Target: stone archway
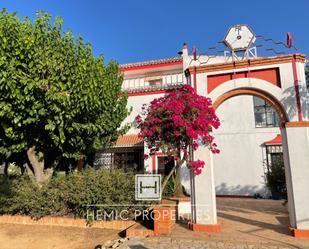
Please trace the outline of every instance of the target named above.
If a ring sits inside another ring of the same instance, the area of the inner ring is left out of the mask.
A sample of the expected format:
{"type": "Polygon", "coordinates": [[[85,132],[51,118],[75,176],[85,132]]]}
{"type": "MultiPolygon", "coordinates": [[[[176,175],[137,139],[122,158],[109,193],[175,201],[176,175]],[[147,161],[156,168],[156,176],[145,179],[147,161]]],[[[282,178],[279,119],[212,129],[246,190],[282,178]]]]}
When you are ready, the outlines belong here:
{"type": "MultiPolygon", "coordinates": [[[[213,108],[218,108],[223,102],[232,97],[243,95],[251,95],[259,97],[270,103],[278,113],[281,121],[281,130],[283,141],[285,172],[288,192],[290,224],[293,236],[309,237],[309,191],[305,191],[309,186],[309,168],[305,161],[309,162],[309,121],[298,120],[288,114],[286,107],[282,101],[283,97],[278,99],[281,95],[277,87],[273,87],[274,91],[272,91],[272,87],[268,86],[268,91],[265,91],[264,87],[254,87],[250,79],[235,79],[232,88],[230,85],[226,87],[228,83],[224,83],[221,89],[214,100],[213,108]],[[308,173],[308,178],[303,176],[308,173]],[[241,88],[236,86],[241,84],[241,88]]],[[[220,227],[217,221],[213,168],[215,167],[212,154],[202,149],[195,152],[195,157],[203,159],[209,167],[201,176],[194,177],[193,184],[193,192],[192,199],[193,204],[192,213],[193,221],[190,227],[194,230],[213,232],[218,232],[220,227]]]]}
{"type": "MultiPolygon", "coordinates": [[[[199,149],[194,156],[199,158],[204,156],[204,160],[208,166],[208,172],[203,173],[204,177],[196,177],[192,180],[194,189],[192,197],[194,203],[193,212],[193,223],[189,225],[192,230],[211,232],[216,232],[220,231],[220,226],[217,222],[216,203],[215,197],[216,198],[214,182],[214,162],[212,154],[204,149],[199,149]],[[204,185],[204,187],[206,182],[212,182],[207,188],[202,190],[199,186],[204,185]],[[206,225],[199,223],[198,220],[208,220],[206,225]],[[211,199],[210,202],[205,203],[206,199],[211,199]],[[206,207],[207,212],[204,212],[206,207]],[[202,204],[201,208],[198,207],[202,204]]],[[[278,99],[277,99],[271,94],[264,90],[250,87],[249,86],[231,89],[224,92],[220,90],[221,94],[216,97],[213,104],[214,109],[216,109],[227,100],[234,97],[246,95],[255,96],[263,99],[269,103],[276,111],[280,119],[280,124],[281,133],[288,121],[288,116],[284,108],[278,99]]],[[[289,169],[289,162],[285,160],[286,178],[289,179],[290,174],[289,169]]],[[[287,186],[289,194],[289,198],[293,198],[290,181],[287,180],[287,186]]],[[[294,207],[291,207],[291,212],[294,212],[294,207]]],[[[291,218],[293,219],[294,215],[290,214],[291,218]]],[[[283,144],[287,143],[283,140],[283,144]]],[[[229,85],[229,82],[224,83],[229,85]]],[[[282,134],[284,139],[286,137],[282,134]]]]}
{"type": "MultiPolygon", "coordinates": [[[[285,163],[288,189],[290,224],[293,235],[309,238],[309,133],[309,107],[305,74],[305,66],[308,60],[304,54],[285,54],[276,56],[233,58],[226,55],[222,56],[196,55],[196,49],[191,56],[188,50],[188,46],[184,45],[182,51],[183,67],[186,77],[186,82],[194,87],[197,94],[212,98],[215,107],[230,97],[239,95],[248,94],[262,97],[273,105],[281,117],[281,130],[283,142],[284,158],[285,163]]],[[[192,220],[189,227],[193,230],[206,231],[219,231],[220,227],[217,223],[216,198],[214,183],[214,163],[211,152],[204,148],[199,148],[193,156],[205,161],[207,169],[203,171],[201,175],[191,177],[191,186],[192,220]]]]}
{"type": "MultiPolygon", "coordinates": [[[[288,116],[284,108],[281,104],[275,97],[268,93],[260,89],[250,88],[238,88],[233,90],[228,91],[217,98],[213,104],[214,109],[216,110],[226,101],[230,99],[235,98],[242,96],[255,96],[260,98],[264,100],[270,104],[275,110],[280,120],[280,132],[283,136],[283,140],[282,142],[283,146],[287,143],[286,138],[283,133],[286,124],[288,124],[288,116]]],[[[287,181],[287,188],[289,196],[289,200],[292,200],[293,196],[291,181],[291,174],[289,169],[290,165],[288,160],[284,160],[285,168],[285,173],[287,181]]],[[[294,207],[289,207],[290,212],[291,222],[293,220],[295,215],[294,212],[294,207]]],[[[216,167],[217,161],[214,160],[214,167],[216,167]]],[[[288,154],[286,152],[284,158],[288,158],[288,154]]],[[[238,111],[234,114],[239,114],[238,111]]],[[[291,201],[289,204],[293,203],[291,201]]],[[[241,108],[238,110],[241,111],[241,108]]],[[[243,121],[246,122],[246,120],[243,121]]]]}
{"type": "Polygon", "coordinates": [[[213,104],[213,108],[216,109],[225,101],[233,97],[243,95],[249,95],[259,97],[267,101],[276,111],[277,112],[281,122],[281,127],[284,127],[285,123],[289,122],[288,121],[288,118],[286,113],[283,107],[278,100],[276,100],[273,96],[266,92],[259,89],[251,88],[239,88],[227,92],[223,94],[218,98],[216,100],[213,104]]]}
{"type": "MultiPolygon", "coordinates": [[[[287,116],[284,109],[275,97],[259,89],[251,88],[238,88],[227,92],[218,97],[213,105],[221,122],[221,126],[218,130],[214,129],[213,134],[217,143],[221,153],[213,157],[215,183],[216,196],[230,196],[230,195],[238,197],[249,196],[254,196],[266,198],[276,194],[267,187],[267,172],[271,172],[272,167],[270,166],[274,160],[279,160],[283,171],[283,159],[282,142],[281,129],[288,120],[287,116]],[[264,142],[269,141],[278,135],[280,138],[280,142],[275,150],[265,146],[264,142]],[[266,107],[255,107],[262,104],[266,107]],[[268,107],[272,105],[272,110],[268,107]],[[270,152],[275,154],[266,154],[270,152]]],[[[281,172],[284,178],[284,171],[281,172]]],[[[220,201],[218,205],[220,210],[220,201]]]]}

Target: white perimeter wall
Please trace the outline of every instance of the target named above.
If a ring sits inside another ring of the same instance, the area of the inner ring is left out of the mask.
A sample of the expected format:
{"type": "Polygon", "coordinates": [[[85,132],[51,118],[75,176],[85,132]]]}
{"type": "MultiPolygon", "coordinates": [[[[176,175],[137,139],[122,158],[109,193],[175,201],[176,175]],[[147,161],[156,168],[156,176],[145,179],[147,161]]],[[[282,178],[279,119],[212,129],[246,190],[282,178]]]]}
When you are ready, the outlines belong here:
{"type": "Polygon", "coordinates": [[[280,132],[280,128],[255,128],[253,100],[253,96],[237,96],[223,102],[217,109],[217,114],[221,121],[221,125],[219,129],[214,131],[215,139],[221,152],[214,156],[214,174],[216,189],[216,194],[221,195],[253,195],[258,193],[264,196],[268,194],[265,188],[263,161],[265,158],[265,151],[261,146],[263,142],[273,139],[280,132]]]}

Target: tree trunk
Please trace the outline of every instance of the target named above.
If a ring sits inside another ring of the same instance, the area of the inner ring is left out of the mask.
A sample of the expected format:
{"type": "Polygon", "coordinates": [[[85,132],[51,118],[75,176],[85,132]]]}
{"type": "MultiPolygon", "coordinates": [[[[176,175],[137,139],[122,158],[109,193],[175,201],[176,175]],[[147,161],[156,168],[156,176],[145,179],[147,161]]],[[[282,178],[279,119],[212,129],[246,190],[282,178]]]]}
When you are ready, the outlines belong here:
{"type": "Polygon", "coordinates": [[[7,161],[5,161],[4,174],[6,176],[8,176],[8,172],[9,162],[7,161]]]}
{"type": "Polygon", "coordinates": [[[32,177],[34,177],[34,172],[30,162],[27,156],[26,157],[26,163],[24,165],[26,169],[28,175],[32,177]]]}
{"type": "Polygon", "coordinates": [[[24,175],[25,171],[25,168],[23,164],[20,164],[19,166],[21,170],[21,175],[24,175]]]}
{"type": "Polygon", "coordinates": [[[43,183],[50,179],[53,173],[53,168],[44,169],[44,157],[43,153],[39,152],[38,154],[35,150],[35,148],[34,146],[27,150],[27,156],[32,167],[35,180],[39,183],[43,183]]]}
{"type": "Polygon", "coordinates": [[[181,182],[181,167],[179,166],[176,167],[175,183],[176,184],[175,187],[175,191],[174,195],[177,197],[183,196],[183,190],[181,182]]]}
{"type": "Polygon", "coordinates": [[[82,171],[83,170],[84,162],[84,158],[80,159],[77,161],[77,169],[78,171],[82,171]]]}
{"type": "Polygon", "coordinates": [[[162,184],[161,191],[161,193],[163,193],[166,186],[168,182],[168,181],[172,175],[175,171],[177,166],[177,164],[175,164],[175,165],[171,170],[168,175],[164,178],[164,180],[162,184]]]}
{"type": "Polygon", "coordinates": [[[182,196],[183,194],[183,190],[181,182],[181,170],[180,168],[181,164],[179,160],[177,160],[175,164],[175,165],[170,172],[165,178],[162,184],[162,193],[163,193],[166,186],[170,178],[174,172],[176,172],[175,177],[175,182],[176,186],[175,187],[175,191],[174,195],[177,196],[182,196]]]}

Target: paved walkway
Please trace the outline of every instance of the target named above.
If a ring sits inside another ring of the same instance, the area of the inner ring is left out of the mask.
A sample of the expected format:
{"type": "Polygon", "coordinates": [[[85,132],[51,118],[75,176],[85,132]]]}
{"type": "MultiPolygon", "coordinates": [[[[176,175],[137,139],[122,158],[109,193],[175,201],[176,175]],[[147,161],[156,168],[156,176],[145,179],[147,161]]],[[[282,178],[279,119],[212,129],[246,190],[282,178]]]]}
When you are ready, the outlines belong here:
{"type": "Polygon", "coordinates": [[[272,248],[270,249],[287,248],[309,248],[309,239],[294,238],[290,235],[288,227],[289,219],[287,209],[284,202],[280,201],[257,199],[231,198],[217,198],[218,218],[222,232],[217,234],[210,234],[199,232],[193,232],[187,229],[186,224],[175,224],[171,237],[155,237],[138,240],[127,241],[122,248],[142,249],[163,248],[173,249],[171,248],[202,248],[227,249],[231,248],[240,249],[272,248]]]}
{"type": "Polygon", "coordinates": [[[210,234],[188,231],[185,226],[178,224],[175,226],[171,237],[175,239],[208,240],[226,242],[233,242],[250,244],[273,245],[277,245],[281,248],[287,247],[296,248],[309,248],[309,239],[296,238],[291,236],[288,228],[289,224],[289,218],[287,208],[282,201],[267,200],[259,199],[224,198],[217,198],[218,219],[222,232],[217,234],[210,234]]]}

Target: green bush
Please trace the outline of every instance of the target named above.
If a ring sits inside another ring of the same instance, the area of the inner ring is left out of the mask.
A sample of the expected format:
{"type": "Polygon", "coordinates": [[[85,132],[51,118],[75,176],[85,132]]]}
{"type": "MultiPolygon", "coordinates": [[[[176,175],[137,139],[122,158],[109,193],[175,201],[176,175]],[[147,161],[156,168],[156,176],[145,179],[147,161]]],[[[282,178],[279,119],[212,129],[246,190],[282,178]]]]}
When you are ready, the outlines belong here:
{"type": "Polygon", "coordinates": [[[178,182],[176,179],[175,175],[172,175],[168,180],[167,184],[164,190],[163,191],[163,195],[166,196],[175,196],[176,190],[178,186],[179,183],[178,182]]]}
{"type": "Polygon", "coordinates": [[[88,205],[104,205],[104,209],[107,211],[124,209],[122,208],[131,209],[125,204],[135,204],[135,193],[134,174],[131,172],[126,172],[119,170],[108,171],[106,170],[97,170],[90,168],[80,172],[75,172],[68,175],[57,175],[52,178],[51,181],[42,186],[37,185],[33,180],[26,176],[10,178],[4,178],[0,179],[0,214],[20,214],[29,215],[34,218],[38,218],[49,215],[56,216],[68,215],[78,217],[85,217],[85,212],[88,205]],[[121,207],[115,205],[125,205],[121,207]]]}
{"type": "Polygon", "coordinates": [[[287,192],[285,174],[283,158],[282,160],[278,160],[272,163],[270,167],[270,171],[266,173],[266,184],[270,191],[271,191],[272,197],[274,199],[287,199],[287,192]]]}

